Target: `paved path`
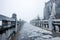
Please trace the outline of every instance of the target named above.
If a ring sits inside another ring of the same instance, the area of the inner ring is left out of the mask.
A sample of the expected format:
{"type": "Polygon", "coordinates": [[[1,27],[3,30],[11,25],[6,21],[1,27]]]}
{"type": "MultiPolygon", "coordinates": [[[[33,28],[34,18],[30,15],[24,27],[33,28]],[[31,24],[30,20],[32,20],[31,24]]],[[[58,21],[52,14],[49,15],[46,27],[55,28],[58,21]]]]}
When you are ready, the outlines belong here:
{"type": "MultiPolygon", "coordinates": [[[[22,28],[20,32],[16,34],[16,37],[14,37],[14,40],[34,40],[38,38],[39,38],[39,40],[41,39],[44,40],[46,40],[42,38],[41,36],[45,35],[41,33],[47,33],[45,32],[50,33],[52,32],[49,32],[40,28],[30,25],[32,24],[26,23],[25,23],[22,28]]],[[[45,39],[47,40],[49,39],[45,39]]]]}

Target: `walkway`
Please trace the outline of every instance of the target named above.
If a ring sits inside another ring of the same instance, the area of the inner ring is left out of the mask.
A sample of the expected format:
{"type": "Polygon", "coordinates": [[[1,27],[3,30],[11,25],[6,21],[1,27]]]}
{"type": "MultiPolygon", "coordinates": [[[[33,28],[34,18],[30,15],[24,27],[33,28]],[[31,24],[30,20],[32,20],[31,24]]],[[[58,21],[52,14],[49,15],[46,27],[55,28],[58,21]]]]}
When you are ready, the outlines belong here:
{"type": "Polygon", "coordinates": [[[14,39],[15,40],[50,40],[54,37],[50,36],[53,34],[50,32],[45,30],[31,25],[32,24],[26,23],[25,23],[22,28],[20,32],[18,33],[14,39]]]}

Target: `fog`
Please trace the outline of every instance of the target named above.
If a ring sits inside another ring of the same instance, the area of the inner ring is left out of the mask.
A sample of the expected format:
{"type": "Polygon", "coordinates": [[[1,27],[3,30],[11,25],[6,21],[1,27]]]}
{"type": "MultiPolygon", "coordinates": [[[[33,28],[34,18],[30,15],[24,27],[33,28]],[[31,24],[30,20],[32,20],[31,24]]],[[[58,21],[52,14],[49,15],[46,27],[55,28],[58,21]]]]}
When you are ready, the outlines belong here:
{"type": "Polygon", "coordinates": [[[17,14],[17,18],[20,19],[22,19],[26,21],[30,21],[30,20],[35,18],[35,16],[36,18],[38,14],[42,20],[44,12],[45,1],[46,2],[49,0],[0,0],[0,14],[10,17],[11,17],[12,14],[15,13],[17,14]]]}

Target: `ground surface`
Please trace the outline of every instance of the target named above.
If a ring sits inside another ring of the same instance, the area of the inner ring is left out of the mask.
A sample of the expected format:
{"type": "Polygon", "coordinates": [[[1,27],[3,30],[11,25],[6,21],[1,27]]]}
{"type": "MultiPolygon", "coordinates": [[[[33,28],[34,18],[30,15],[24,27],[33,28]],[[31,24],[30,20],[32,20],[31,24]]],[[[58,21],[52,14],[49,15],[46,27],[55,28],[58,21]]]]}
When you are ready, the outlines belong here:
{"type": "MultiPolygon", "coordinates": [[[[16,40],[52,40],[53,38],[54,37],[50,35],[52,35],[52,32],[48,31],[45,30],[31,25],[32,24],[26,23],[22,26],[21,32],[20,30],[19,34],[18,32],[15,38],[13,39],[16,40]]],[[[55,40],[55,39],[54,38],[54,40],[55,40]]]]}

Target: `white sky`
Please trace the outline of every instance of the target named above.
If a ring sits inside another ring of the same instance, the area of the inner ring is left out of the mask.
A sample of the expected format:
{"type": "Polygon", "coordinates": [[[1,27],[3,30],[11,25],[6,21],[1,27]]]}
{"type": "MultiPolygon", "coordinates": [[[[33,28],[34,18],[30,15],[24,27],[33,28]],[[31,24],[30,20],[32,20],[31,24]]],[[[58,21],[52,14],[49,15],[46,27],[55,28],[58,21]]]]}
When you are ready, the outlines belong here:
{"type": "Polygon", "coordinates": [[[17,14],[17,18],[20,19],[24,19],[25,21],[29,21],[34,18],[38,15],[42,18],[43,18],[43,14],[44,8],[43,10],[45,2],[49,1],[47,0],[0,0],[0,14],[10,17],[11,17],[12,13],[16,13],[17,14]]]}

